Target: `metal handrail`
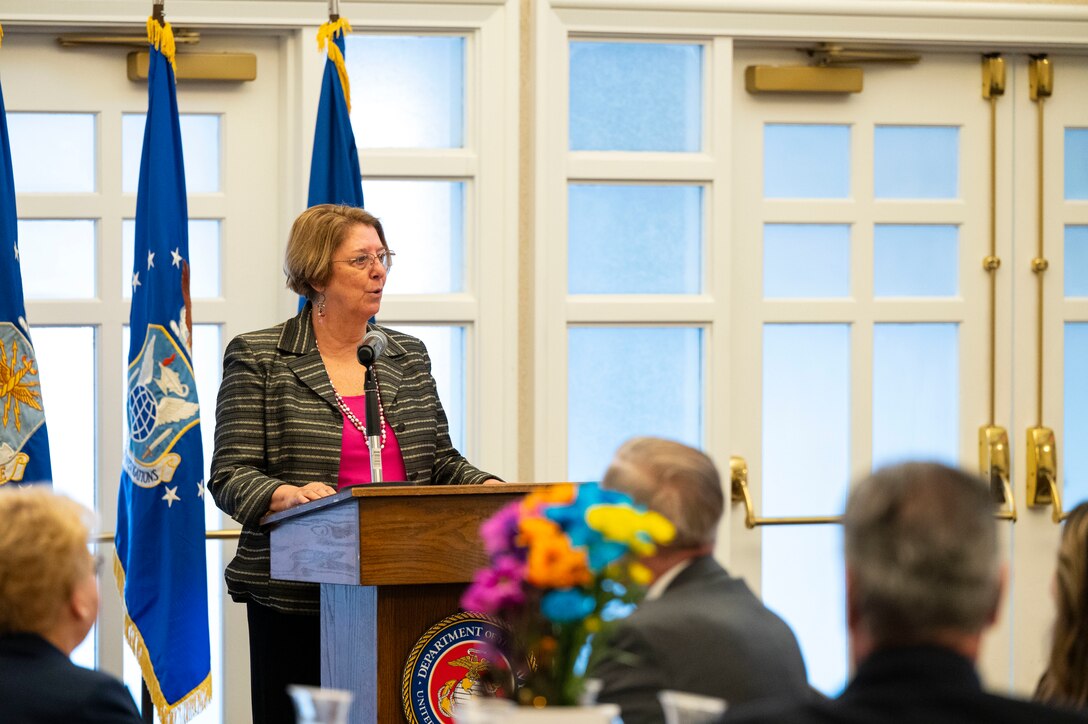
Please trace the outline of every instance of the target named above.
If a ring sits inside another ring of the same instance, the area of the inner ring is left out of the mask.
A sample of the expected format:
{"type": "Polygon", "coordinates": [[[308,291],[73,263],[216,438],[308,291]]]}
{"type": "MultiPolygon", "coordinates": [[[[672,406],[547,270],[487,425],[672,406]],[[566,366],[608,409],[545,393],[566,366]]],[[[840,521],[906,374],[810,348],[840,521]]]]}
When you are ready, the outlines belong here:
{"type": "MultiPolygon", "coordinates": [[[[210,530],[205,532],[205,538],[208,540],[222,540],[237,539],[240,535],[241,529],[222,529],[220,530],[210,530]]],[[[115,532],[104,532],[92,536],[92,542],[96,543],[112,543],[115,538],[115,532]]]]}

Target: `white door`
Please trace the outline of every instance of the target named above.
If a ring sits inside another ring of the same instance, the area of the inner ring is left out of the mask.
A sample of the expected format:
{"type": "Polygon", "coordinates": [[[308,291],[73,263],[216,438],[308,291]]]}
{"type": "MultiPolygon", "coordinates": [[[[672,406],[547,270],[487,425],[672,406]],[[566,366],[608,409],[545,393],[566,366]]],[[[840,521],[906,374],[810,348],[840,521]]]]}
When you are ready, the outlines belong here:
{"type": "MultiPolygon", "coordinates": [[[[1027,57],[1009,55],[1006,92],[995,104],[995,224],[991,224],[991,106],[981,95],[982,59],[978,53],[924,53],[919,64],[866,65],[863,93],[847,95],[752,95],[743,89],[747,66],[797,64],[795,51],[740,49],[734,60],[734,186],[731,447],[745,460],[756,516],[833,516],[841,513],[850,481],[885,463],[910,458],[930,458],[979,470],[979,428],[991,424],[1007,428],[1012,459],[1011,482],[1021,519],[1001,522],[1012,566],[1012,584],[1002,621],[987,640],[982,669],[991,685],[1029,694],[1042,670],[1051,609],[1046,593],[1058,531],[1047,510],[1025,507],[1025,428],[1041,423],[1057,432],[1059,485],[1065,479],[1067,504],[1085,497],[1084,465],[1070,433],[1083,434],[1083,379],[1085,368],[1069,358],[1084,351],[1084,297],[1085,210],[1087,153],[1083,132],[1088,113],[1075,99],[1088,87],[1088,63],[1074,58],[1053,58],[1058,82],[1046,108],[1046,284],[1044,417],[1036,422],[1036,281],[1030,268],[1035,252],[1036,106],[1028,99],[1027,57]],[[994,331],[991,337],[990,276],[982,261],[996,254],[994,331]]],[[[730,565],[759,587],[766,603],[783,614],[799,634],[813,684],[832,694],[848,679],[840,531],[837,525],[769,525],[747,530],[740,505],[732,511],[730,565]]]]}

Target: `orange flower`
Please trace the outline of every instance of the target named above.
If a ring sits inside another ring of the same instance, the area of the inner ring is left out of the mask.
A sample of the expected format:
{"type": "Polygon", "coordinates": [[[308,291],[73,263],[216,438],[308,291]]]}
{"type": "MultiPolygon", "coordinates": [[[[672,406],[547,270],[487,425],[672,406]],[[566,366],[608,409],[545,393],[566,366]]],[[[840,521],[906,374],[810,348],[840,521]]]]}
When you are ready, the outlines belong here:
{"type": "Polygon", "coordinates": [[[562,535],[561,529],[555,522],[543,517],[523,517],[519,522],[518,535],[516,541],[517,545],[531,548],[535,541],[562,535]]]}
{"type": "Polygon", "coordinates": [[[555,535],[542,535],[533,540],[528,552],[526,581],[532,585],[542,588],[566,588],[590,583],[591,579],[586,552],[572,547],[568,538],[560,533],[555,535]]]}
{"type": "Polygon", "coordinates": [[[528,494],[522,501],[522,511],[528,513],[535,512],[538,507],[543,505],[568,504],[574,501],[577,487],[569,483],[563,483],[547,486],[540,490],[528,494]]]}

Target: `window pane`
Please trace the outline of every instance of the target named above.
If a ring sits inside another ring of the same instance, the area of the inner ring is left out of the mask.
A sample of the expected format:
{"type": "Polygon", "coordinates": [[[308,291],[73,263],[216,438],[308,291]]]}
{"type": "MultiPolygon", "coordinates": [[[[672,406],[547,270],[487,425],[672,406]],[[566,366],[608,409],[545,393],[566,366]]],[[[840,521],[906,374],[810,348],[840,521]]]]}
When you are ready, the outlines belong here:
{"type": "Polygon", "coordinates": [[[1088,439],[1088,377],[1084,363],[1088,358],[1088,322],[1065,323],[1064,366],[1064,416],[1063,435],[1065,444],[1061,447],[1063,458],[1065,506],[1067,510],[1088,499],[1088,447],[1082,443],[1088,439]]]}
{"type": "Polygon", "coordinates": [[[464,436],[465,416],[465,328],[461,326],[432,326],[397,324],[396,328],[422,340],[431,359],[432,373],[436,383],[438,394],[449,423],[451,441],[458,452],[466,453],[464,436]]]}
{"type": "Polygon", "coordinates": [[[798,639],[805,662],[810,684],[828,696],[836,696],[845,686],[848,673],[848,643],[844,612],[846,607],[841,526],[770,526],[762,529],[762,574],[761,593],[766,605],[781,616],[790,625],[798,639]]]}
{"type": "Polygon", "coordinates": [[[93,219],[77,220],[19,220],[17,225],[19,241],[19,254],[25,299],[94,299],[96,292],[96,224],[93,219]]]}
{"type": "MultiPolygon", "coordinates": [[[[95,333],[93,327],[66,327],[32,326],[32,334],[50,443],[50,460],[55,491],[69,497],[92,510],[96,509],[95,386],[95,333]]],[[[97,625],[73,652],[71,658],[79,666],[95,668],[97,625]]],[[[100,576],[100,585],[110,585],[110,580],[100,576]]],[[[109,547],[103,547],[102,552],[109,553],[109,547]]]]}
{"type": "MultiPolygon", "coordinates": [[[[220,242],[221,224],[219,220],[211,219],[190,219],[188,223],[189,241],[190,283],[190,292],[193,299],[215,298],[220,296],[220,242]]],[[[135,240],[135,219],[125,219],[122,223],[122,268],[121,281],[123,298],[131,300],[132,292],[133,259],[135,240]]],[[[153,263],[158,264],[163,262],[156,256],[153,263]]],[[[170,263],[171,259],[167,256],[166,263],[170,263]]]]}
{"type": "Polygon", "coordinates": [[[874,330],[873,378],[873,439],[872,465],[874,469],[911,459],[933,460],[951,465],[957,465],[959,445],[958,326],[950,323],[928,324],[876,324],[874,330]]]}
{"type": "Polygon", "coordinates": [[[769,298],[795,298],[848,297],[850,293],[850,225],[841,224],[765,224],[764,229],[764,297],[769,298]]]}
{"type": "Polygon", "coordinates": [[[11,112],[7,114],[15,187],[17,193],[43,192],[48,193],[67,193],[94,192],[96,188],[96,114],[11,112]]]}
{"type": "Polygon", "coordinates": [[[408,181],[368,180],[365,184],[366,205],[380,218],[390,247],[396,254],[395,261],[388,277],[386,291],[395,294],[426,294],[460,292],[464,290],[465,204],[465,183],[445,181],[408,181]]]}
{"type": "MultiPolygon", "coordinates": [[[[764,326],[763,359],[763,397],[762,512],[766,516],[840,514],[844,508],[849,479],[850,397],[850,326],[843,324],[768,324],[764,326]]],[[[799,638],[812,684],[829,695],[842,689],[847,673],[846,632],[842,614],[844,608],[841,533],[837,528],[793,527],[763,531],[762,564],[762,593],[766,604],[786,618],[799,638]]]]}
{"type": "Polygon", "coordinates": [[[879,297],[930,296],[951,297],[958,293],[958,227],[951,225],[889,225],[877,224],[874,229],[874,295],[879,297]]]}
{"type": "Polygon", "coordinates": [[[600,42],[570,42],[570,150],[645,151],[694,152],[701,150],[702,90],[702,46],[691,44],[600,42]]]}
{"type": "Polygon", "coordinates": [[[625,440],[636,435],[654,435],[674,439],[696,447],[702,447],[703,360],[702,329],[691,327],[571,327],[568,336],[568,477],[574,481],[599,480],[617,447],[625,440]],[[651,367],[641,364],[651,350],[669,352],[656,356],[651,367]],[[634,372],[645,367],[646,373],[634,372]]]}
{"type": "Polygon", "coordinates": [[[958,128],[941,126],[926,127],[916,126],[876,126],[874,141],[874,194],[876,198],[956,198],[958,193],[958,128]]]}
{"type": "Polygon", "coordinates": [[[1088,128],[1065,128],[1064,158],[1065,180],[1065,198],[1069,200],[1088,199],[1088,128]]]}
{"type": "Polygon", "coordinates": [[[360,148],[458,148],[464,146],[465,88],[465,38],[459,37],[398,35],[392,36],[355,34],[346,37],[346,66],[353,88],[351,119],[356,142],[360,148]]]}
{"type": "Polygon", "coordinates": [[[594,185],[572,184],[569,188],[568,284],[570,294],[693,294],[701,291],[702,205],[703,188],[699,186],[594,185]]]}
{"type": "Polygon", "coordinates": [[[768,198],[847,198],[850,193],[850,127],[846,125],[822,125],[766,124],[764,131],[764,195],[768,198]]]}
{"type": "Polygon", "coordinates": [[[1071,226],[1065,226],[1064,271],[1064,294],[1068,297],[1088,297],[1088,226],[1071,226]]]}
{"type": "MultiPolygon", "coordinates": [[[[180,114],[180,122],[187,193],[211,193],[220,191],[220,116],[216,114],[180,114]]],[[[136,193],[138,189],[139,174],[142,152],[146,114],[123,114],[122,119],[122,192],[127,193],[136,193]]]]}

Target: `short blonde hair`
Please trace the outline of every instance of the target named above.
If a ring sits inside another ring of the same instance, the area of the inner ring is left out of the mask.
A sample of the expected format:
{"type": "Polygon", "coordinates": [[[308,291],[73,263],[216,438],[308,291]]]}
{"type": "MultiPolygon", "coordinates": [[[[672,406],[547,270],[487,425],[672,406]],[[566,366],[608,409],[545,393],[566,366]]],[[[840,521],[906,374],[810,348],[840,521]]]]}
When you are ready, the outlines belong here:
{"type": "Polygon", "coordinates": [[[93,570],[93,559],[87,547],[93,516],[85,507],[42,486],[19,488],[12,485],[0,488],[0,635],[20,632],[45,633],[55,625],[66,602],[79,582],[93,570]]]}
{"type": "Polygon", "coordinates": [[[311,300],[316,292],[315,287],[325,285],[331,276],[333,255],[353,226],[360,225],[368,226],[375,229],[384,248],[389,250],[382,225],[379,219],[363,209],[344,205],[320,204],[309,208],[297,217],[292,226],[285,255],[284,268],[287,288],[311,300]]]}
{"type": "Polygon", "coordinates": [[[602,481],[603,487],[627,493],[638,503],[661,514],[676,526],[676,535],[669,547],[676,548],[698,547],[715,542],[718,524],[724,511],[724,499],[719,472],[711,459],[701,451],[675,441],[650,437],[638,437],[627,441],[618,449],[602,481]]]}

